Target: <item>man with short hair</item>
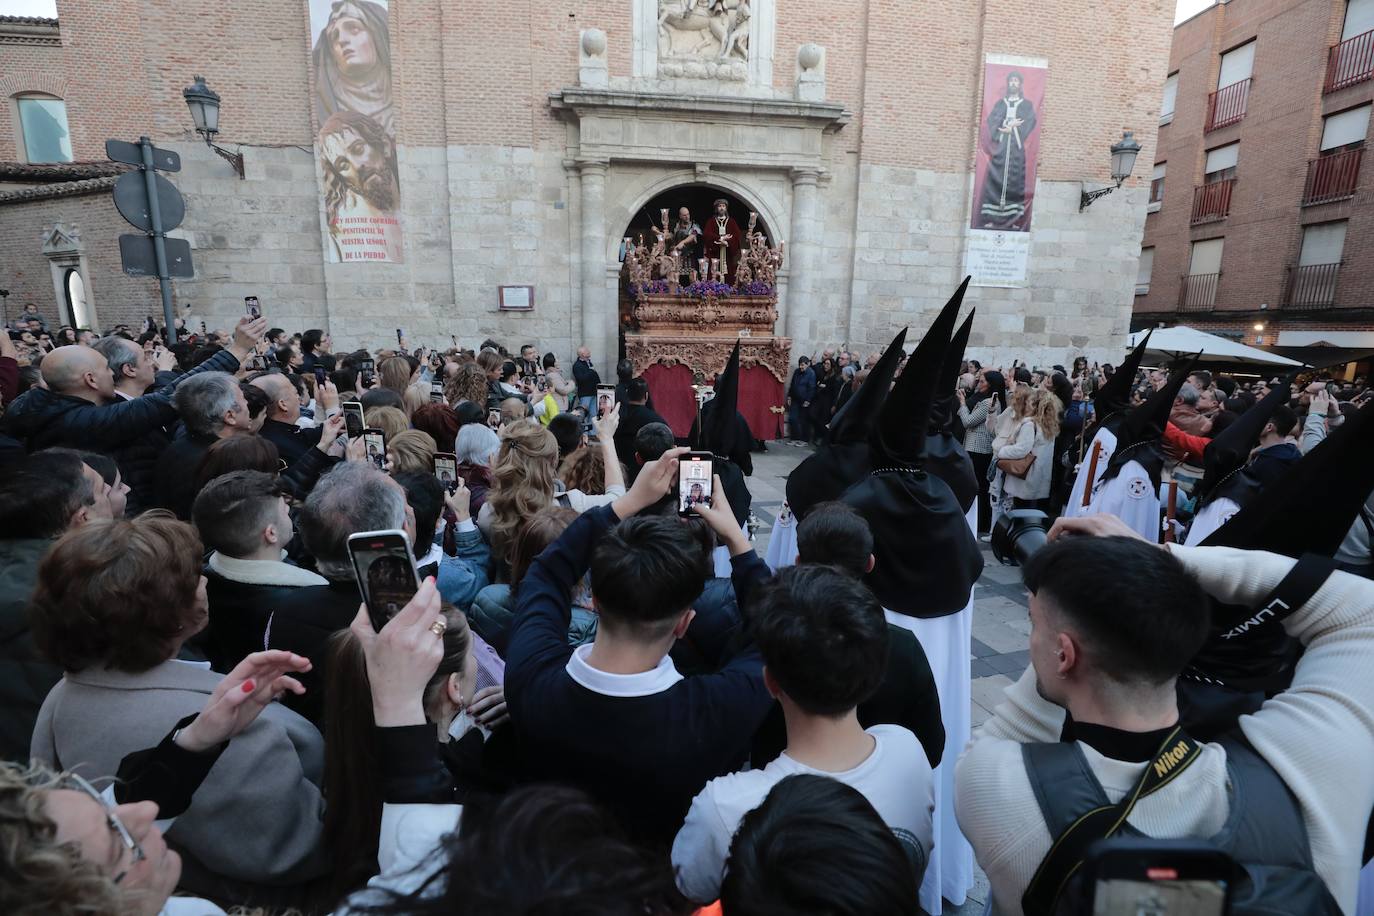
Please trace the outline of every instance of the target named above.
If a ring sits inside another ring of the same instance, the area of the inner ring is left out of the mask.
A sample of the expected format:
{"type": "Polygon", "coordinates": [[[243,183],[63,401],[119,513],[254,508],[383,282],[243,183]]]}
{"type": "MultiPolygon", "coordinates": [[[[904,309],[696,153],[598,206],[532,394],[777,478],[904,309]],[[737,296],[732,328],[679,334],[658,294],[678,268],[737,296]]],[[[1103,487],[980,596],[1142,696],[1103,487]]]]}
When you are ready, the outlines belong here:
{"type": "Polygon", "coordinates": [[[112,517],[108,485],[74,450],[58,448],[37,452],[0,474],[0,759],[27,763],[31,736],[40,706],[51,688],[62,678],[62,671],[41,657],[33,641],[27,612],[41,561],[55,540],[68,531],[112,517]]]}
{"type": "Polygon", "coordinates": [[[145,395],[121,402],[115,395],[114,377],[105,357],[89,347],[69,346],[58,348],[44,358],[42,369],[47,388],[32,388],[8,406],[0,430],[26,442],[30,451],[57,445],[86,449],[107,454],[175,421],[177,413],[170,400],[178,386],[205,372],[236,372],[265,331],[266,321],[244,317],[236,328],[232,345],[171,383],[145,395]]]}
{"type": "Polygon", "coordinates": [[[1211,421],[1199,412],[1200,392],[1192,383],[1184,382],[1179,389],[1169,414],[1169,422],[1187,434],[1195,436],[1206,436],[1211,430],[1211,421]]]}
{"type": "Polygon", "coordinates": [[[1266,486],[1278,480],[1303,456],[1296,441],[1299,426],[1296,412],[1286,405],[1280,404],[1274,411],[1261,432],[1257,448],[1247,467],[1247,474],[1266,486]]]}
{"type": "MultiPolygon", "coordinates": [[[[301,455],[319,444],[322,427],[304,429],[296,424],[301,415],[301,398],[295,386],[283,373],[270,372],[256,378],[250,383],[267,393],[269,400],[267,419],[262,426],[261,435],[275,444],[281,457],[288,464],[294,463],[301,455]]],[[[333,389],[327,383],[321,397],[328,399],[333,389]]],[[[338,404],[328,404],[326,400],[321,403],[327,408],[338,404]]],[[[332,398],[337,403],[337,392],[332,398]]]]}
{"type": "Polygon", "coordinates": [[[871,696],[881,682],[888,652],[889,629],[878,601],[861,582],[831,566],[804,565],[786,568],[756,589],[747,613],[751,631],[764,658],[764,684],[782,707],[788,742],[782,755],[763,768],[712,779],[696,797],[673,844],[672,859],[679,889],[690,899],[705,904],[717,899],[732,837],[745,814],[761,804],[773,786],[787,776],[802,773],[830,776],[862,792],[898,837],[910,846],[918,880],[932,847],[933,776],[927,755],[911,731],[896,725],[877,725],[865,730],[858,719],[857,706],[871,696]]]}
{"type": "Polygon", "coordinates": [[[675,445],[675,438],[670,427],[664,422],[645,423],[633,439],[634,457],[636,465],[641,466],[656,460],[675,445]]]}
{"type": "Polygon", "coordinates": [[[196,376],[178,386],[173,402],[185,428],[185,435],[176,439],[158,458],[155,473],[157,506],[174,512],[179,519],[189,522],[194,498],[196,471],[208,448],[217,440],[237,435],[251,435],[251,420],[246,401],[239,384],[232,375],[222,372],[207,372],[196,376]]]}
{"type": "Polygon", "coordinates": [[[644,378],[630,378],[625,384],[627,402],[620,405],[620,421],[613,438],[617,457],[626,468],[631,484],[641,465],[635,458],[634,440],[640,429],[649,424],[666,424],[666,420],[647,405],[648,387],[644,378]]]}
{"type": "MultiPolygon", "coordinates": [[[[1301,874],[1309,861],[1342,912],[1354,913],[1362,845],[1374,791],[1365,769],[1374,752],[1374,682],[1368,677],[1367,660],[1374,651],[1374,583],[1340,572],[1324,574],[1281,608],[1270,600],[1299,564],[1276,554],[1219,547],[1158,546],[1144,541],[1116,518],[1101,516],[1058,520],[1048,544],[1022,570],[1030,595],[1030,665],[981,729],[958,764],[958,817],[990,882],[994,912],[1015,913],[1053,844],[1088,807],[1112,806],[1134,797],[1123,827],[1160,839],[1210,839],[1228,852],[1240,840],[1261,838],[1270,862],[1301,874]],[[1238,721],[1239,735],[1198,743],[1179,730],[1178,677],[1215,633],[1253,625],[1259,610],[1305,647],[1290,686],[1238,721]]],[[[1290,912],[1319,912],[1280,906],[1271,894],[1269,907],[1290,912]]]]}
{"type": "Polygon", "coordinates": [[[202,645],[213,670],[227,673],[250,653],[264,649],[264,636],[271,611],[290,589],[329,585],[323,577],[285,562],[285,550],[294,533],[289,509],[276,476],[261,471],[231,471],[212,480],[195,498],[191,516],[206,549],[212,551],[204,569],[210,619],[202,645]]]}
{"type": "Polygon", "coordinates": [[[300,346],[302,356],[301,373],[311,373],[317,363],[322,365],[331,372],[335,367],[335,358],[332,353],[332,337],[320,328],[306,330],[301,337],[300,346]]]}
{"type": "MultiPolygon", "coordinates": [[[[155,359],[147,349],[126,338],[111,335],[98,341],[92,349],[104,357],[114,378],[114,396],[121,402],[131,401],[144,395],[152,388],[158,371],[170,371],[176,367],[175,356],[166,349],[155,359]]],[[[130,488],[128,515],[132,517],[153,506],[154,488],[154,471],[158,457],[171,441],[167,426],[150,429],[141,437],[108,451],[119,467],[122,478],[130,488]]]]}
{"type": "Polygon", "coordinates": [[[389,476],[366,463],[346,461],[321,476],[295,519],[303,545],[315,562],[316,570],[329,584],[294,589],[276,604],[268,621],[266,648],[289,650],[312,659],[312,670],[299,679],[308,690],[303,696],[283,698],[289,706],[318,724],[322,723],[323,703],[321,695],[328,637],[349,625],[358,612],[359,594],[347,543],[350,535],[364,531],[403,530],[413,545],[416,538],[414,518],[403,488],[389,476]]]}
{"type": "Polygon", "coordinates": [[[801,356],[790,381],[786,401],[790,439],[795,444],[810,442],[810,403],[816,393],[816,381],[809,357],[801,356]]]}
{"type": "MultiPolygon", "coordinates": [[[[586,510],[531,565],[520,585],[507,655],[506,696],[528,778],[560,780],[581,787],[614,811],[635,837],[656,848],[669,844],[693,798],[710,778],[736,770],[745,760],[750,739],[773,702],[764,688],[758,651],[750,642],[716,673],[683,679],[667,654],[694,618],[692,607],[711,572],[710,557],[692,531],[675,518],[633,516],[657,503],[677,480],[679,449],[644,467],[629,492],[610,505],[586,510]],[[594,642],[573,649],[568,643],[571,591],[589,570],[599,622],[594,642]]],[[[727,543],[736,565],[762,565],[722,495],[714,505],[697,509],[727,543]]]]}
{"type": "Polygon", "coordinates": [[[599,374],[593,366],[590,349],[584,344],[577,349],[577,358],[573,365],[573,375],[576,386],[576,396],[578,404],[584,408],[589,419],[593,414],[597,391],[597,387],[601,382],[599,374]]]}
{"type": "Polygon", "coordinates": [[[522,379],[541,376],[543,374],[536,347],[532,344],[526,343],[521,346],[519,359],[516,359],[518,374],[522,379]]]}

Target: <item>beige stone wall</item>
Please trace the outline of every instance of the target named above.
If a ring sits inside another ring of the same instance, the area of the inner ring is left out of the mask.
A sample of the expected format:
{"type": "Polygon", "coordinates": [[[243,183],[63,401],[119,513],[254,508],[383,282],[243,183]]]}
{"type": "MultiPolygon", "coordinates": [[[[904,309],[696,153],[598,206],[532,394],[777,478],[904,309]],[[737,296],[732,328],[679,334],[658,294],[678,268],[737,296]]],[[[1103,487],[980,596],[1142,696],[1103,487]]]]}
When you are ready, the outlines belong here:
{"type": "MultiPolygon", "coordinates": [[[[113,17],[107,5],[63,0],[61,64],[79,155],[98,159],[104,137],[150,135],[182,152],[187,167],[175,180],[189,199],[185,233],[195,246],[196,280],[177,284],[177,301],[216,326],[238,317],[243,295],[256,294],[282,327],[327,326],[343,346],[384,344],[399,324],[415,342],[472,344],[490,334],[511,342],[531,340],[568,358],[590,327],[603,364],[611,356],[616,244],[634,208],[674,182],[712,182],[756,206],[780,238],[795,239],[799,193],[811,194],[813,253],[807,277],[786,264],[779,332],[793,329],[800,351],[845,341],[871,349],[906,323],[922,328],[961,278],[983,60],[986,53],[1037,56],[1050,61],[1028,289],[975,289],[969,298],[980,307],[971,347],[988,362],[1024,356],[1062,361],[1068,348],[1106,356],[1126,331],[1170,30],[1166,0],[1032,3],[1027,0],[872,0],[865,4],[777,0],[771,85],[706,85],[705,90],[767,102],[794,98],[797,46],[810,41],[825,45],[826,100],[849,113],[841,127],[800,126],[773,112],[751,123],[683,110],[656,112],[652,96],[637,96],[635,116],[581,119],[553,109],[549,95],[578,85],[578,31],[600,28],[607,34],[606,66],[611,89],[668,90],[675,86],[634,78],[634,1],[588,0],[571,9],[525,0],[495,5],[396,2],[392,18],[406,248],[404,264],[325,264],[308,101],[310,35],[303,6],[255,0],[215,8],[212,24],[165,0],[119,0],[113,17]],[[225,96],[222,143],[246,151],[247,180],[188,137],[189,118],[179,95],[197,69],[225,96]],[[1106,181],[1107,148],[1129,128],[1145,147],[1128,188],[1077,214],[1080,181],[1093,188],[1106,181]],[[606,159],[600,265],[584,265],[581,159],[606,159]],[[535,285],[533,313],[498,313],[499,284],[535,285]],[[142,61],[141,75],[117,86],[89,80],[90,60],[111,72],[122,58],[142,61]]],[[[50,207],[18,208],[14,238],[36,237],[50,207]]],[[[85,244],[112,247],[119,222],[105,220],[85,244]]],[[[49,60],[25,65],[53,79],[49,60]]],[[[119,284],[97,275],[96,295],[119,284]]],[[[94,212],[109,198],[101,195],[80,205],[94,212]]]]}

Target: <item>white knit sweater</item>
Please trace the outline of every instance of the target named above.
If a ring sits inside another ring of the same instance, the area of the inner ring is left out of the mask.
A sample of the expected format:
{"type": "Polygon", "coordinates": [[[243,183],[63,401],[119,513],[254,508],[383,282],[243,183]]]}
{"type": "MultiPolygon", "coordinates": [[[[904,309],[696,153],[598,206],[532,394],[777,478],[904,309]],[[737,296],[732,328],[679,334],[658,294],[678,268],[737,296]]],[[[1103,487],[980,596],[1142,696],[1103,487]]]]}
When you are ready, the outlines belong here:
{"type": "MultiPolygon", "coordinates": [[[[1374,678],[1369,676],[1374,655],[1374,582],[1336,572],[1314,597],[1283,621],[1286,631],[1307,646],[1291,687],[1239,722],[1245,736],[1292,790],[1301,807],[1316,869],[1346,913],[1354,913],[1365,827],[1374,799],[1374,678]]],[[[1020,898],[1052,841],[1035,800],[1022,760],[1020,743],[1058,741],[1065,711],[1038,696],[1032,669],[1006,690],[1006,699],[977,733],[957,766],[957,818],[990,882],[995,914],[1021,914],[1020,898]]],[[[1135,827],[1153,837],[1205,837],[1218,831],[1229,813],[1224,749],[1208,743],[1201,758],[1170,785],[1138,803],[1127,820],[1135,827]]],[[[1291,558],[1219,547],[1184,548],[1169,547],[1212,596],[1226,603],[1255,606],[1269,595],[1295,563],[1291,558]]],[[[1145,764],[1112,760],[1079,743],[1110,801],[1116,802],[1133,786],[1145,764]]]]}

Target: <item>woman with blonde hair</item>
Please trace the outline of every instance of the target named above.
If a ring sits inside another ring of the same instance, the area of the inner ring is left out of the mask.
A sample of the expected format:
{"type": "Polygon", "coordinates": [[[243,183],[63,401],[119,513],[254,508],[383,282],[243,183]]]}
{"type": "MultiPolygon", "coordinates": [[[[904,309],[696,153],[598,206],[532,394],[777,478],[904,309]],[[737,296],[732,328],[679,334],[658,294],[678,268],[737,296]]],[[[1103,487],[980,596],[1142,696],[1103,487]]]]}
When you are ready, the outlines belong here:
{"type": "Polygon", "coordinates": [[[1039,508],[1049,496],[1054,442],[1059,430],[1059,416],[1062,406],[1055,394],[1040,388],[1019,388],[1013,396],[1012,403],[1016,416],[1013,434],[995,453],[1002,476],[1002,511],[1017,508],[1039,508]]]}
{"type": "Polygon", "coordinates": [[[417,382],[407,386],[402,394],[404,409],[408,417],[412,417],[419,408],[430,403],[430,385],[425,382],[417,382]]]}
{"type": "Polygon", "coordinates": [[[557,440],[548,429],[536,423],[517,423],[502,430],[500,450],[493,469],[493,482],[476,522],[492,549],[493,558],[508,566],[515,540],[523,525],[540,510],[551,505],[563,505],[580,512],[592,507],[611,503],[626,492],[620,466],[615,456],[613,437],[619,421],[618,408],[594,422],[605,462],[604,494],[593,495],[577,489],[565,490],[557,478],[558,454],[557,440]]]}
{"type": "Polygon", "coordinates": [[[412,429],[408,429],[387,438],[387,458],[389,462],[388,471],[393,477],[400,474],[413,472],[429,474],[434,472],[434,457],[437,447],[432,437],[427,433],[412,429]]]}
{"type": "Polygon", "coordinates": [[[367,428],[382,430],[388,442],[396,436],[410,428],[410,423],[404,411],[398,408],[386,406],[369,408],[365,412],[365,421],[367,428]]]}
{"type": "Polygon", "coordinates": [[[391,356],[381,361],[378,366],[379,384],[384,387],[403,395],[411,383],[413,372],[410,362],[403,356],[391,356]]]}

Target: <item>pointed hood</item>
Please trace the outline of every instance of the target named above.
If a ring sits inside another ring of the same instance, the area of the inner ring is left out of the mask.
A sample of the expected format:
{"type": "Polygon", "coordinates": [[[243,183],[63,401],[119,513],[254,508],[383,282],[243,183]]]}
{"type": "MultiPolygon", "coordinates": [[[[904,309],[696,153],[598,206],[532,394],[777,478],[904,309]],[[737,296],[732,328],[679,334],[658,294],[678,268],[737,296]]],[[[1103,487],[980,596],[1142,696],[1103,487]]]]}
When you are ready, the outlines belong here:
{"type": "Polygon", "coordinates": [[[739,464],[745,475],[753,473],[750,452],[753,437],[748,425],[737,411],[739,384],[741,342],[737,339],[724,369],[717,375],[714,384],[714,397],[703,406],[690,434],[690,440],[696,449],[710,452],[739,464]]]}
{"type": "MultiPolygon", "coordinates": [[[[1109,418],[1122,414],[1130,409],[1131,392],[1134,385],[1136,375],[1142,362],[1152,333],[1152,328],[1126,358],[1107,382],[1093,394],[1092,400],[1100,425],[1105,425],[1109,418]]],[[[1120,416],[1113,424],[1120,422],[1120,416]]]]}
{"type": "Polygon", "coordinates": [[[1204,546],[1224,546],[1273,552],[1296,558],[1307,552],[1332,557],[1350,529],[1374,486],[1374,410],[1367,406],[1359,410],[1294,465],[1282,478],[1257,492],[1232,518],[1200,542],[1204,546]]]}
{"type": "Polygon", "coordinates": [[[1102,479],[1109,480],[1116,476],[1128,461],[1136,461],[1145,469],[1157,491],[1165,458],[1162,448],[1162,438],[1175,400],[1181,387],[1186,381],[1197,358],[1201,356],[1201,351],[1196,356],[1176,361],[1164,386],[1155,392],[1142,404],[1127,413],[1116,431],[1117,444],[1102,479]]]}
{"type": "Polygon", "coordinates": [[[937,385],[935,401],[932,407],[930,432],[949,430],[957,410],[957,401],[954,394],[959,378],[959,370],[962,364],[976,308],[968,314],[965,320],[954,333],[948,345],[937,385]]]}
{"type": "Polygon", "coordinates": [[[975,312],[971,312],[952,337],[946,351],[929,420],[926,448],[926,467],[933,474],[943,480],[951,488],[963,509],[967,511],[976,499],[979,491],[976,470],[962,443],[962,426],[956,423],[957,399],[954,394],[975,312]]]}
{"type": "Polygon", "coordinates": [[[868,440],[882,404],[887,396],[896,370],[905,354],[903,348],[908,330],[904,327],[890,343],[861,386],[831,420],[826,436],[819,448],[796,467],[787,477],[786,492],[788,504],[798,520],[803,519],[817,503],[840,498],[846,489],[866,476],[872,469],[868,440]]]}
{"type": "Polygon", "coordinates": [[[967,606],[973,585],[982,571],[983,559],[963,508],[948,483],[925,468],[927,419],[961,301],[969,282],[967,277],[923,338],[884,404],[870,443],[874,470],[844,493],[842,499],[866,519],[874,537],[875,568],[864,579],[885,608],[908,616],[930,618],[957,613],[967,606]]]}
{"type": "Polygon", "coordinates": [[[895,465],[918,468],[925,456],[925,430],[943,366],[944,359],[963,299],[971,278],[966,276],[964,281],[948,301],[923,337],[884,403],[870,439],[873,461],[876,466],[895,465]]]}
{"type": "Polygon", "coordinates": [[[881,407],[891,387],[896,370],[905,354],[903,349],[909,328],[903,328],[893,339],[869,373],[863,385],[846,402],[830,421],[826,438],[828,443],[866,442],[877,418],[881,407]]]}
{"type": "Polygon", "coordinates": [[[1291,385],[1296,376],[1296,372],[1289,375],[1280,386],[1275,387],[1259,402],[1239,416],[1207,445],[1204,455],[1204,476],[1194,493],[1200,507],[1222,495],[1235,474],[1242,473],[1264,427],[1279,406],[1288,400],[1291,385]]]}

